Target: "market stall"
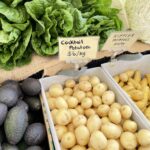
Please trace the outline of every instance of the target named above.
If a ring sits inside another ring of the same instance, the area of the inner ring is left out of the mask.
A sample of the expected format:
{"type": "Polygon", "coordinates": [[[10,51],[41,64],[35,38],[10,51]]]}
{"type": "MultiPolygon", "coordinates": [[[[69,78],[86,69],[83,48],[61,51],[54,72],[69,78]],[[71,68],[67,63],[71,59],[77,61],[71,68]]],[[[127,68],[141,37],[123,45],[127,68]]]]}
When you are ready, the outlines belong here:
{"type": "Polygon", "coordinates": [[[150,150],[150,72],[149,68],[150,48],[150,23],[149,19],[150,11],[150,1],[148,0],[89,0],[31,0],[27,1],[19,0],[1,0],[0,3],[0,103],[0,150],[101,150],[150,150]],[[67,42],[62,43],[62,40],[67,42]]]}

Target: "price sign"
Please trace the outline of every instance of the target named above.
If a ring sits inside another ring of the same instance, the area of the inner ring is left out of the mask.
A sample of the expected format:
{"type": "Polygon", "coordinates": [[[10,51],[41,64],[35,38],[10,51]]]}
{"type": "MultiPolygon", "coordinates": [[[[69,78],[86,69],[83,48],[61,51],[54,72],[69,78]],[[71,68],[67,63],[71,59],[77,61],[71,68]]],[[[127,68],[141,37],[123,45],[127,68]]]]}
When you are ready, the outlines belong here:
{"type": "Polygon", "coordinates": [[[86,37],[79,37],[63,38],[59,38],[59,59],[65,61],[74,61],[72,60],[78,61],[91,59],[95,59],[96,58],[99,42],[99,36],[90,36],[86,37]]]}
{"type": "Polygon", "coordinates": [[[120,53],[118,52],[129,50],[130,47],[137,41],[138,37],[136,33],[132,31],[126,31],[122,32],[116,32],[112,33],[105,43],[102,49],[103,50],[105,50],[117,52],[120,53]]]}

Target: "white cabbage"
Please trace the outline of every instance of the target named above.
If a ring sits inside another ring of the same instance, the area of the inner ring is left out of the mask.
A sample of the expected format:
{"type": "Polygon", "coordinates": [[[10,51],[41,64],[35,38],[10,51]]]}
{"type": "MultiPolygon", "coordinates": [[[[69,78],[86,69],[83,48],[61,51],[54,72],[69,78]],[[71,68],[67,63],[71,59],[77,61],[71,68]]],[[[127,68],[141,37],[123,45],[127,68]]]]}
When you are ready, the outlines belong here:
{"type": "Polygon", "coordinates": [[[132,29],[132,30],[137,32],[139,35],[139,40],[144,41],[142,42],[149,43],[150,45],[150,0],[126,0],[126,6],[125,4],[126,10],[126,11],[128,18],[130,29],[132,29]]]}

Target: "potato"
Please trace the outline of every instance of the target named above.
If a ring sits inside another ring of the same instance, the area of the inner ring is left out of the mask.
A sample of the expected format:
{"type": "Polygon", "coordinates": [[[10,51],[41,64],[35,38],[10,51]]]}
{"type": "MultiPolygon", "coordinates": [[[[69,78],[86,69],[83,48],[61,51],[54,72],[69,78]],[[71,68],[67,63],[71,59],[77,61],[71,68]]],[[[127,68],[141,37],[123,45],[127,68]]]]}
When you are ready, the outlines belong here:
{"type": "Polygon", "coordinates": [[[90,143],[91,147],[95,150],[102,150],[106,148],[107,146],[107,139],[104,134],[100,131],[94,131],[91,135],[90,139],[90,143]]]}
{"type": "Polygon", "coordinates": [[[73,88],[75,85],[76,84],[74,80],[70,79],[68,80],[66,80],[65,83],[65,87],[69,88],[73,88]]]}
{"type": "Polygon", "coordinates": [[[71,115],[69,111],[70,110],[64,109],[59,109],[57,113],[56,112],[55,120],[58,125],[66,125],[70,123],[72,118],[71,119],[71,115]]]}
{"type": "Polygon", "coordinates": [[[90,77],[87,75],[82,75],[81,77],[80,75],[79,82],[84,81],[89,81],[90,77]]]}
{"type": "Polygon", "coordinates": [[[71,150],[86,150],[86,147],[78,145],[74,146],[71,150]]]}
{"type": "Polygon", "coordinates": [[[57,99],[50,97],[47,98],[47,99],[50,110],[52,110],[56,108],[55,105],[55,100],[57,99]]]}
{"type": "Polygon", "coordinates": [[[98,83],[100,84],[96,84],[93,88],[93,95],[102,96],[103,94],[107,89],[107,85],[103,83],[98,83]]]}
{"type": "Polygon", "coordinates": [[[62,97],[66,102],[67,100],[67,99],[71,96],[67,95],[63,95],[62,97]]]}
{"type": "Polygon", "coordinates": [[[87,127],[90,132],[91,133],[95,131],[100,129],[101,125],[101,120],[98,115],[95,114],[95,115],[90,116],[87,121],[87,127]]]}
{"type": "Polygon", "coordinates": [[[84,109],[86,109],[91,108],[92,104],[92,99],[87,97],[86,97],[82,99],[81,103],[81,107],[84,109]]]}
{"type": "Polygon", "coordinates": [[[70,96],[73,94],[73,90],[70,88],[64,88],[64,94],[70,96]]]}
{"type": "Polygon", "coordinates": [[[90,82],[86,81],[83,81],[79,82],[79,89],[85,92],[87,92],[91,90],[92,88],[92,86],[90,82]]]}
{"type": "Polygon", "coordinates": [[[86,97],[88,97],[92,98],[93,97],[93,93],[89,91],[89,92],[86,93],[86,97]]]}
{"type": "Polygon", "coordinates": [[[141,129],[138,133],[137,135],[137,139],[140,145],[142,146],[146,146],[150,145],[150,131],[145,129],[141,129]]]}
{"type": "Polygon", "coordinates": [[[55,125],[56,123],[56,115],[58,111],[58,109],[53,109],[51,112],[52,118],[55,125]]]}
{"type": "Polygon", "coordinates": [[[102,96],[102,101],[104,104],[111,105],[113,102],[114,104],[115,99],[115,95],[113,91],[105,91],[102,96]]]}
{"type": "Polygon", "coordinates": [[[114,75],[114,79],[118,84],[120,80],[120,79],[118,75],[116,75],[115,77],[114,75]]]}
{"type": "Polygon", "coordinates": [[[63,109],[67,108],[66,109],[68,108],[68,104],[67,103],[62,97],[59,97],[55,99],[55,107],[58,109],[60,109],[65,108],[63,109]]]}
{"type": "Polygon", "coordinates": [[[82,99],[85,98],[86,95],[85,92],[81,91],[75,91],[73,95],[73,96],[77,98],[80,103],[82,99]]]}
{"type": "Polygon", "coordinates": [[[150,150],[150,145],[146,146],[142,147],[144,146],[141,146],[137,149],[139,150],[150,150]]]}
{"type": "Polygon", "coordinates": [[[70,97],[66,100],[69,108],[75,108],[78,104],[78,99],[75,97],[72,96],[70,97]]]}
{"type": "Polygon", "coordinates": [[[109,107],[112,108],[116,108],[120,110],[121,106],[121,104],[116,102],[114,103],[109,107]]]}
{"type": "Polygon", "coordinates": [[[125,120],[123,124],[123,130],[126,131],[133,132],[133,133],[137,131],[137,123],[135,121],[129,120],[125,120]]]}
{"type": "Polygon", "coordinates": [[[73,132],[74,132],[75,129],[73,123],[71,123],[67,125],[67,127],[68,131],[73,132]]]}
{"type": "Polygon", "coordinates": [[[61,84],[54,84],[50,86],[49,91],[49,95],[53,97],[57,97],[65,95],[64,94],[64,92],[61,84]]]}
{"type": "Polygon", "coordinates": [[[126,73],[127,74],[129,78],[133,77],[133,76],[135,72],[134,70],[127,70],[126,73]]]}
{"type": "Polygon", "coordinates": [[[121,87],[125,86],[124,85],[124,81],[123,83],[122,81],[118,83],[120,86],[121,87]]]}
{"type": "Polygon", "coordinates": [[[119,76],[120,80],[123,82],[127,82],[128,81],[128,77],[127,73],[121,73],[119,76]]]}
{"type": "Polygon", "coordinates": [[[108,139],[118,139],[119,138],[121,134],[121,130],[120,127],[115,124],[114,124],[110,122],[104,124],[102,124],[101,129],[101,130],[105,135],[108,139]]]}
{"type": "Polygon", "coordinates": [[[79,84],[76,84],[73,89],[74,92],[79,90],[79,84]]]}
{"type": "Polygon", "coordinates": [[[93,107],[98,107],[101,103],[102,105],[102,101],[100,97],[98,96],[94,96],[93,95],[92,100],[93,107]]]}
{"type": "Polygon", "coordinates": [[[96,114],[95,110],[91,108],[87,109],[84,111],[86,117],[88,118],[92,115],[96,114]]]}
{"type": "Polygon", "coordinates": [[[150,120],[150,106],[146,108],[144,112],[145,116],[150,120]]]}
{"type": "Polygon", "coordinates": [[[69,111],[71,115],[71,117],[72,119],[79,115],[78,111],[75,109],[69,109],[69,111]]]}
{"type": "Polygon", "coordinates": [[[110,109],[111,108],[107,105],[105,104],[103,104],[99,106],[97,110],[97,114],[101,117],[106,117],[107,116],[110,109]]]}
{"type": "Polygon", "coordinates": [[[108,115],[109,116],[109,120],[114,123],[117,124],[119,124],[120,123],[122,119],[120,111],[116,108],[110,108],[108,115]]]}
{"type": "Polygon", "coordinates": [[[56,125],[55,127],[58,139],[61,140],[63,135],[67,132],[67,127],[65,126],[60,125],[56,125]]]}
{"type": "Polygon", "coordinates": [[[133,133],[129,132],[124,132],[121,134],[120,141],[122,145],[125,149],[135,149],[137,146],[137,142],[136,137],[133,133]]]}
{"type": "Polygon", "coordinates": [[[108,139],[107,146],[104,150],[119,150],[119,144],[117,140],[110,139],[109,141],[108,139]]]}
{"type": "Polygon", "coordinates": [[[143,99],[144,97],[144,95],[142,91],[138,90],[134,90],[136,89],[129,91],[129,94],[134,101],[139,101],[143,99]]]}
{"type": "Polygon", "coordinates": [[[122,105],[120,111],[122,116],[123,117],[121,118],[128,119],[131,117],[132,113],[132,112],[131,108],[127,105],[122,105]]]}
{"type": "Polygon", "coordinates": [[[80,106],[82,105],[78,105],[75,109],[77,110],[78,114],[84,114],[84,109],[80,106]]]}
{"type": "Polygon", "coordinates": [[[129,82],[133,83],[131,84],[136,88],[134,89],[141,90],[141,86],[140,83],[139,83],[133,79],[131,78],[129,78],[129,82]]]}
{"type": "Polygon", "coordinates": [[[70,132],[65,133],[62,137],[61,141],[61,145],[65,148],[72,148],[76,143],[76,138],[74,134],[75,133],[70,132]]]}
{"type": "Polygon", "coordinates": [[[104,117],[102,118],[101,119],[101,123],[104,124],[110,122],[110,121],[108,117],[104,117]]]}
{"type": "Polygon", "coordinates": [[[77,141],[78,144],[82,146],[84,146],[88,144],[90,137],[90,133],[87,127],[83,125],[79,126],[75,129],[75,134],[77,141]]]}
{"type": "Polygon", "coordinates": [[[83,115],[79,115],[75,117],[72,122],[75,128],[81,125],[85,125],[87,122],[87,120],[85,116],[83,115]]]}
{"type": "Polygon", "coordinates": [[[134,79],[136,82],[140,82],[141,80],[141,72],[138,70],[136,70],[134,75],[134,79]]]}
{"type": "Polygon", "coordinates": [[[89,81],[90,82],[92,86],[94,86],[100,83],[100,79],[96,76],[92,76],[89,81]]]}

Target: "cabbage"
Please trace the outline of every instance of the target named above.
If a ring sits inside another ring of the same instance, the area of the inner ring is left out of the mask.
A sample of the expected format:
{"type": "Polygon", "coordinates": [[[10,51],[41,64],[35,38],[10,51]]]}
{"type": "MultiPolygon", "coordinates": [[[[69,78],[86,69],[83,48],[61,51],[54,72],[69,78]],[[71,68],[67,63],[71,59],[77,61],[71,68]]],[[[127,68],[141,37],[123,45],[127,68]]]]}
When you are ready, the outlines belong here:
{"type": "Polygon", "coordinates": [[[130,29],[131,29],[139,34],[139,40],[140,40],[146,43],[150,44],[150,0],[126,0],[126,10],[128,18],[130,29]]]}

